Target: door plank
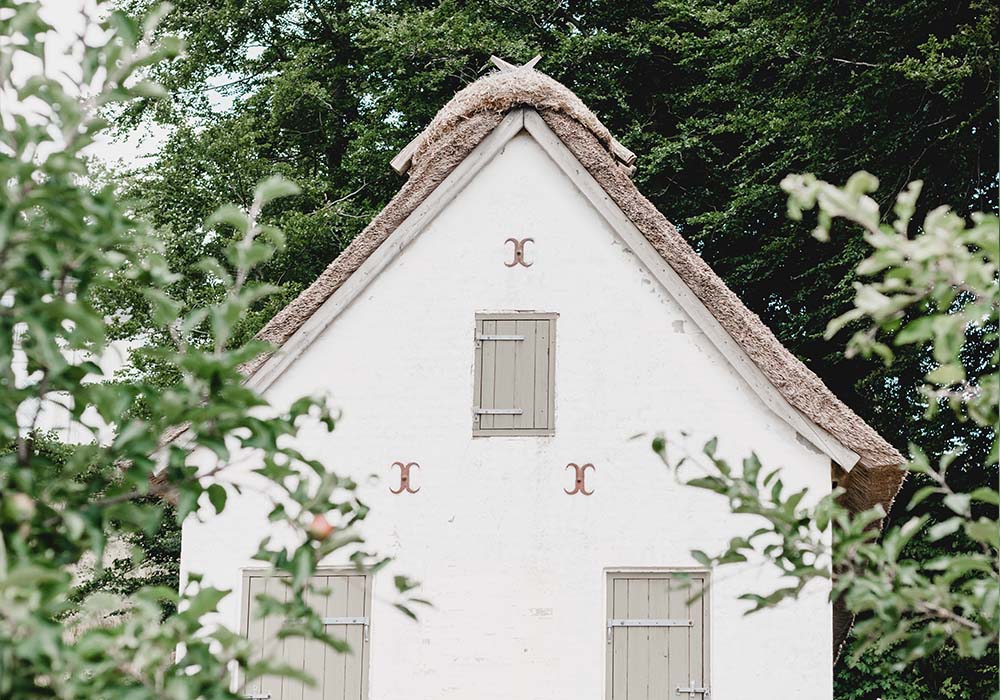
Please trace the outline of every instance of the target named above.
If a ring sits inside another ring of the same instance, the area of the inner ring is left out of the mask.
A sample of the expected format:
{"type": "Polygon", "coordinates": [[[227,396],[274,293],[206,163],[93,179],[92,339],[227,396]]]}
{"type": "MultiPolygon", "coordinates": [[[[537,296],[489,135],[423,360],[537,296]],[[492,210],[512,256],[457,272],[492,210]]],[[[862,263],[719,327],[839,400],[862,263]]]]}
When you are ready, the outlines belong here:
{"type": "MultiPolygon", "coordinates": [[[[627,696],[628,700],[648,700],[649,672],[649,628],[643,627],[627,627],[629,642],[627,696]]],[[[649,580],[644,578],[630,578],[628,582],[628,611],[627,618],[640,619],[649,617],[649,580]]]]}
{"type": "MultiPolygon", "coordinates": [[[[265,630],[264,620],[257,616],[257,607],[255,601],[257,596],[264,593],[266,578],[256,576],[249,579],[247,588],[248,598],[246,610],[247,620],[246,624],[247,636],[252,648],[251,659],[253,663],[259,662],[263,656],[263,646],[265,630]]],[[[257,678],[250,682],[243,691],[248,694],[261,694],[262,678],[257,678]]]]}
{"type": "MultiPolygon", "coordinates": [[[[264,629],[262,649],[267,658],[283,658],[285,640],[279,640],[277,634],[284,621],[277,615],[271,615],[264,619],[264,629]]],[[[265,593],[269,596],[283,602],[287,601],[287,587],[281,578],[276,576],[266,576],[264,580],[265,593]]],[[[261,683],[261,693],[270,694],[272,700],[284,700],[282,695],[283,685],[283,678],[275,676],[264,676],[261,683]]]]}
{"type": "Polygon", "coordinates": [[[701,686],[707,686],[707,680],[705,670],[705,592],[705,580],[700,579],[692,579],[693,588],[691,594],[700,593],[698,598],[690,603],[691,616],[695,624],[691,629],[689,653],[690,660],[689,671],[690,678],[701,686]]]}
{"type": "MultiPolygon", "coordinates": [[[[324,668],[326,649],[326,645],[317,640],[309,640],[305,646],[304,661],[304,670],[311,675],[314,681],[314,685],[306,686],[303,691],[303,700],[324,700],[324,668]]],[[[327,608],[329,593],[322,591],[328,586],[326,577],[315,577],[312,581],[313,590],[309,591],[306,596],[306,601],[315,612],[322,617],[328,616],[327,608]]]]}
{"type": "MultiPolygon", "coordinates": [[[[346,639],[351,648],[349,654],[345,655],[345,677],[344,696],[345,700],[361,700],[362,680],[363,667],[364,627],[360,625],[347,626],[346,639]]],[[[347,581],[347,617],[362,617],[365,613],[365,581],[363,576],[348,576],[347,581]]]]}
{"type": "MultiPolygon", "coordinates": [[[[327,647],[325,654],[324,669],[324,683],[325,693],[324,700],[344,700],[344,686],[346,674],[346,661],[349,655],[339,653],[334,649],[327,647]]],[[[341,576],[328,576],[327,581],[327,586],[331,591],[327,607],[329,617],[346,617],[348,613],[347,577],[341,576]]],[[[347,626],[342,625],[330,626],[326,627],[327,633],[340,639],[346,639],[347,626]]]]}
{"type": "MultiPolygon", "coordinates": [[[[690,628],[684,627],[668,628],[668,685],[673,693],[677,687],[687,687],[689,683],[689,644],[690,628]]],[[[687,599],[690,596],[688,582],[681,578],[672,577],[669,581],[669,614],[671,618],[687,619],[689,614],[687,599]]]]}
{"type": "MultiPolygon", "coordinates": [[[[648,696],[652,699],[668,698],[673,695],[674,689],[668,687],[668,637],[670,628],[656,627],[649,629],[649,646],[648,650],[649,684],[648,696]]],[[[669,604],[669,579],[662,577],[650,578],[649,585],[649,617],[653,619],[666,619],[670,617],[669,604]]]]}
{"type": "MultiPolygon", "coordinates": [[[[627,628],[616,627],[612,629],[613,641],[613,655],[612,700],[628,700],[628,661],[629,641],[627,628]]],[[[614,591],[614,602],[611,618],[626,617],[628,609],[628,580],[616,577],[613,581],[614,591]]]]}

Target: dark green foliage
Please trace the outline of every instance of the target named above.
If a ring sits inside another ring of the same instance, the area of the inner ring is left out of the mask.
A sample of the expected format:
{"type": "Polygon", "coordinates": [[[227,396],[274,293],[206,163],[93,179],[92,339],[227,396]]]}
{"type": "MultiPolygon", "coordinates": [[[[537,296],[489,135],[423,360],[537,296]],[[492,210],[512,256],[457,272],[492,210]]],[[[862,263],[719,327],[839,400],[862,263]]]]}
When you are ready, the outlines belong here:
{"type": "MultiPolygon", "coordinates": [[[[105,591],[124,597],[130,596],[145,587],[160,586],[170,590],[178,590],[180,586],[178,553],[181,545],[181,530],[173,508],[158,498],[136,500],[139,505],[163,508],[163,518],[158,529],[151,533],[140,531],[127,533],[121,540],[122,552],[105,563],[102,569],[93,573],[84,572],[84,580],[75,593],[77,599],[82,600],[94,591],[105,591]]],[[[163,600],[162,604],[164,617],[174,612],[175,606],[173,600],[163,600]]]]}
{"type": "Polygon", "coordinates": [[[990,697],[997,689],[998,668],[996,659],[973,666],[957,658],[952,648],[947,648],[923,662],[897,674],[885,674],[882,670],[889,655],[868,654],[855,661],[847,657],[837,666],[837,700],[968,700],[990,697]]]}
{"type": "MultiPolygon", "coordinates": [[[[123,530],[118,541],[109,548],[110,555],[99,570],[89,566],[79,572],[81,581],[73,593],[74,600],[82,601],[91,593],[98,590],[110,592],[123,597],[130,596],[146,586],[161,586],[173,590],[179,590],[179,554],[181,541],[181,529],[172,506],[157,497],[148,497],[135,500],[137,504],[162,511],[162,516],[154,532],[123,530]]],[[[38,477],[47,480],[62,478],[66,463],[80,447],[63,443],[57,434],[36,432],[31,438],[31,448],[39,458],[38,477]]],[[[72,477],[75,482],[86,483],[99,468],[96,464],[92,470],[82,472],[72,477]]],[[[174,610],[173,601],[163,600],[163,611],[166,616],[174,610]]],[[[16,444],[7,444],[0,452],[12,455],[16,449],[16,444]]]]}
{"type": "MultiPolygon", "coordinates": [[[[930,361],[923,349],[902,350],[891,368],[842,356],[840,340],[823,340],[825,324],[851,306],[853,270],[867,252],[863,239],[841,226],[834,245],[822,245],[807,236],[803,224],[786,220],[779,182],[786,173],[807,171],[837,183],[861,167],[880,176],[883,205],[911,180],[925,180],[922,202],[947,203],[963,214],[997,209],[997,4],[978,0],[883,0],[869,3],[756,0],[671,0],[446,2],[315,0],[178,0],[163,29],[187,38],[187,59],[156,70],[173,97],[121,114],[121,129],[150,118],[177,127],[166,147],[131,187],[166,243],[173,266],[187,274],[174,296],[193,306],[224,291],[190,266],[228,241],[206,240],[201,222],[224,201],[246,203],[257,179],[276,171],[300,183],[303,193],[278,203],[268,214],[286,231],[287,248],[253,273],[282,290],[254,308],[239,328],[239,339],[247,337],[314,278],[389,199],[402,183],[387,162],[459,88],[487,72],[490,52],[516,62],[543,54],[539,68],[571,87],[640,158],[636,184],[680,229],[745,302],[845,401],[899,448],[916,441],[935,458],[961,437],[969,451],[950,472],[957,490],[996,481],[996,470],[983,467],[991,434],[945,414],[924,422],[925,402],[916,388],[930,361]]],[[[983,375],[992,349],[970,346],[970,375],[983,375]]],[[[862,682],[864,664],[839,672],[839,693],[862,682]]],[[[123,334],[155,326],[137,309],[123,334]]],[[[120,0],[131,11],[141,11],[153,0],[120,0]]],[[[916,664],[932,678],[935,659],[916,664]]],[[[979,670],[957,668],[955,677],[973,677],[979,670]]],[[[903,500],[921,485],[914,477],[903,500]]]]}

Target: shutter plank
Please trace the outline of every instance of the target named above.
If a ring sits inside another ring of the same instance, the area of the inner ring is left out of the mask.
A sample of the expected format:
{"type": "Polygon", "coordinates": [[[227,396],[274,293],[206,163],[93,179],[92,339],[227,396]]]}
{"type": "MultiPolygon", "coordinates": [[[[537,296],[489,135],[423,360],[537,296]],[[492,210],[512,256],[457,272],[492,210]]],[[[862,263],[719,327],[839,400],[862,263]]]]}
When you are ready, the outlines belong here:
{"type": "MultiPolygon", "coordinates": [[[[649,628],[648,667],[648,674],[649,684],[648,697],[657,699],[671,697],[676,689],[668,687],[668,636],[670,628],[662,627],[649,628]]],[[[649,580],[649,618],[654,619],[669,619],[669,579],[664,577],[654,577],[649,580]]]]}
{"type": "MultiPolygon", "coordinates": [[[[473,407],[478,408],[483,406],[482,392],[483,372],[483,342],[477,340],[474,344],[475,348],[474,353],[474,375],[473,386],[474,390],[473,407]]],[[[477,319],[475,323],[475,335],[478,336],[483,334],[484,321],[477,319]]],[[[474,429],[481,429],[483,416],[473,415],[473,425],[474,429]]]]}
{"type": "MultiPolygon", "coordinates": [[[[481,372],[482,376],[481,399],[480,408],[495,408],[496,353],[499,345],[503,344],[496,341],[481,341],[482,363],[481,372]]],[[[491,429],[495,427],[495,415],[481,415],[480,420],[480,429],[491,429]]],[[[497,321],[485,320],[483,324],[483,335],[497,335],[497,321]]]]}
{"type": "MultiPolygon", "coordinates": [[[[628,657],[629,645],[628,628],[616,627],[612,629],[613,653],[612,700],[628,700],[628,657]]],[[[628,614],[628,580],[615,578],[613,582],[614,586],[614,604],[610,618],[625,618],[628,614]]]]}
{"type": "MultiPolygon", "coordinates": [[[[519,341],[497,341],[496,346],[496,366],[494,392],[494,407],[500,409],[509,409],[518,408],[514,403],[514,387],[516,372],[516,364],[515,347],[519,341]]],[[[516,331],[516,320],[500,320],[496,322],[497,335],[514,335],[516,331]]],[[[494,420],[494,429],[510,429],[514,427],[514,415],[495,415],[494,420]]]]}
{"type": "MultiPolygon", "coordinates": [[[[648,700],[648,662],[649,628],[641,627],[628,627],[628,671],[627,694],[628,700],[648,700]]],[[[638,619],[649,617],[649,579],[634,579],[628,579],[628,611],[627,618],[638,619]]]]}
{"type": "MultiPolygon", "coordinates": [[[[346,640],[352,649],[345,659],[344,700],[362,700],[362,692],[364,629],[363,625],[352,625],[347,627],[346,640]]],[[[365,613],[365,582],[363,576],[354,575],[343,578],[347,578],[347,617],[363,617],[365,613]]]]}
{"type": "MultiPolygon", "coordinates": [[[[514,403],[514,378],[517,371],[515,363],[514,348],[518,341],[496,341],[496,374],[493,387],[493,408],[518,408],[514,403]]],[[[509,415],[493,416],[493,428],[506,430],[514,427],[514,416],[509,415]]],[[[514,335],[517,328],[517,321],[504,321],[496,321],[497,335],[514,335]]]]}
{"type": "Polygon", "coordinates": [[[539,320],[536,325],[534,361],[534,412],[533,427],[539,429],[547,429],[551,428],[549,409],[550,362],[549,358],[551,326],[551,320],[539,320]]]}
{"type": "Polygon", "coordinates": [[[535,427],[534,415],[535,387],[535,342],[536,328],[541,322],[534,320],[516,320],[515,325],[515,334],[524,337],[524,341],[516,341],[511,343],[515,348],[515,364],[514,407],[523,410],[522,414],[513,416],[514,427],[520,429],[531,429],[535,427]]]}

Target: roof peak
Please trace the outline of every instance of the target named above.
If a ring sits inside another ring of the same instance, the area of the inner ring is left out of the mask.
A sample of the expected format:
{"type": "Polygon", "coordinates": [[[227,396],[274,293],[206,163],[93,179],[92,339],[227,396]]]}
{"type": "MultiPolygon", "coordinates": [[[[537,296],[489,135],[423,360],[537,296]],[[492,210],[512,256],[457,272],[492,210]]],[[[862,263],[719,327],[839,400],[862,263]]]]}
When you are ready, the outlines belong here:
{"type": "Polygon", "coordinates": [[[463,88],[441,109],[427,127],[394,157],[390,165],[400,174],[406,174],[434,144],[462,122],[478,114],[488,112],[499,116],[518,108],[530,108],[540,112],[554,112],[561,113],[577,122],[592,133],[630,176],[635,170],[636,155],[618,141],[595,115],[572,90],[534,67],[540,59],[540,54],[520,67],[494,56],[490,59],[499,69],[487,74],[463,88]]]}
{"type": "Polygon", "coordinates": [[[537,55],[521,66],[517,66],[494,55],[490,55],[490,60],[499,70],[503,72],[516,69],[517,68],[533,68],[542,58],[541,54],[537,54],[537,55]]]}

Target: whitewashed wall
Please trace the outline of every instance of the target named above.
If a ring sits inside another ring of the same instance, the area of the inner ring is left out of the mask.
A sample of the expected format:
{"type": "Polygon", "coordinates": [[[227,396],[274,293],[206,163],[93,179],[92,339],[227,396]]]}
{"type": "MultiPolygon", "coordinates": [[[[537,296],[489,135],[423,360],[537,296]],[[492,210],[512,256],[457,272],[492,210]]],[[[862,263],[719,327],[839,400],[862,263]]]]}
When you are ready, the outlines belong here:
{"type": "MultiPolygon", "coordinates": [[[[755,449],[767,467],[784,466],[787,480],[822,493],[829,489],[829,459],[808,447],[763,405],[535,142],[522,131],[266,393],[278,404],[318,390],[329,390],[345,415],[333,436],[306,435],[302,448],[359,480],[372,513],[362,529],[372,548],[396,559],[390,570],[376,576],[371,647],[370,698],[382,700],[437,698],[601,700],[605,686],[605,572],[608,568],[692,566],[691,548],[713,550],[733,535],[748,532],[756,523],[731,516],[717,497],[679,485],[650,450],[649,439],[629,440],[638,431],[692,431],[691,448],[718,434],[722,453],[738,458],[755,449]],[[557,311],[556,430],[553,437],[471,438],[474,313],[501,310],[557,311]],[[416,577],[435,606],[414,623],[393,609],[393,573],[416,577]],[[565,495],[573,481],[567,462],[592,462],[591,497],[565,495]],[[399,478],[389,465],[398,460],[422,465],[412,475],[419,494],[390,495],[399,478]],[[526,253],[533,266],[508,268],[510,237],[534,237],[526,253]]],[[[716,576],[711,597],[711,683],[714,700],[830,699],[831,620],[825,590],[817,587],[801,602],[747,618],[735,596],[763,584],[759,567],[737,576],[726,570],[716,576]]],[[[224,516],[184,527],[183,571],[204,573],[210,582],[239,590],[240,574],[267,528],[263,503],[250,494],[232,502],[224,516]]],[[[238,591],[224,603],[225,622],[237,626],[238,591]]]]}

